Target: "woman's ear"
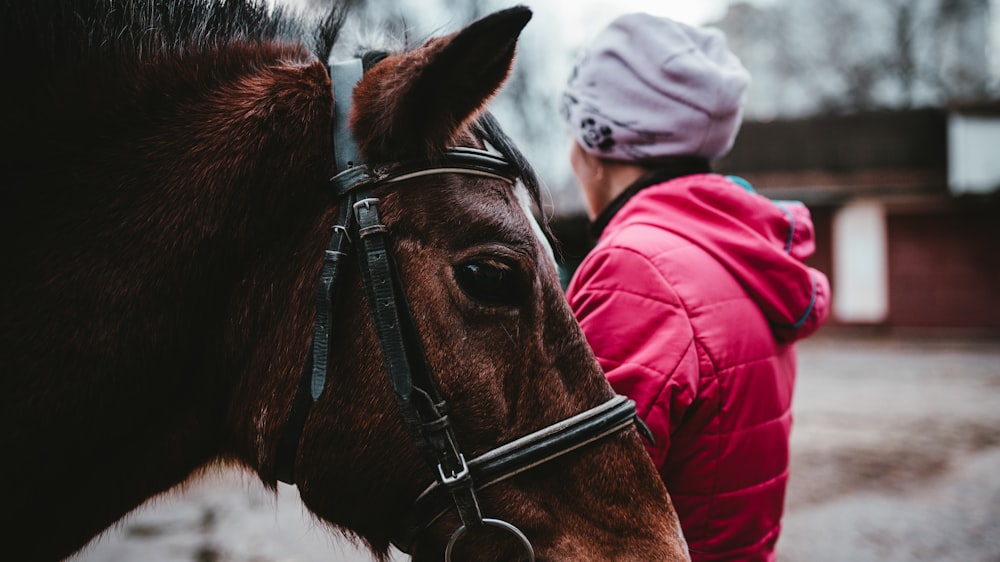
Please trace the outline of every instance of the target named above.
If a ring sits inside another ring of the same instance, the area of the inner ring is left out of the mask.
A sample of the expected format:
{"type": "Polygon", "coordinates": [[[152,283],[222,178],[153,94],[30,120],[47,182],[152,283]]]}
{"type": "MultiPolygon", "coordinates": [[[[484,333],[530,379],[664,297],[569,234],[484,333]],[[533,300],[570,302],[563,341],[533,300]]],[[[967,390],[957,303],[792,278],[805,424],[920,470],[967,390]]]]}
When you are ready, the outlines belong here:
{"type": "Polygon", "coordinates": [[[575,175],[583,188],[587,189],[596,181],[604,180],[605,174],[605,161],[583,149],[578,143],[574,141],[571,148],[570,157],[571,165],[575,175]]]}
{"type": "Polygon", "coordinates": [[[589,168],[592,169],[594,181],[603,182],[607,176],[606,171],[605,160],[598,157],[588,152],[582,151],[587,159],[589,168]]]}
{"type": "Polygon", "coordinates": [[[589,218],[594,219],[608,202],[608,187],[606,167],[604,160],[583,150],[578,143],[574,141],[570,150],[570,164],[585,202],[589,218]]]}

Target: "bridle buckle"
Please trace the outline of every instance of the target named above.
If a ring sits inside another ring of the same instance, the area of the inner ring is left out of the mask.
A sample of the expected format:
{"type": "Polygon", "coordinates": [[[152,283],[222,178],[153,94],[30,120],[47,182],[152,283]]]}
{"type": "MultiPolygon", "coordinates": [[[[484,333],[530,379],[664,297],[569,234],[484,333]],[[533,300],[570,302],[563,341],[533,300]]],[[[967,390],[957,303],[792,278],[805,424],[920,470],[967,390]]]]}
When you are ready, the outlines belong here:
{"type": "Polygon", "coordinates": [[[458,457],[461,467],[459,471],[455,472],[453,470],[451,476],[446,475],[443,466],[439,463],[437,466],[439,477],[439,482],[443,485],[450,488],[464,483],[471,478],[471,473],[469,467],[463,454],[459,453],[458,457]]]}

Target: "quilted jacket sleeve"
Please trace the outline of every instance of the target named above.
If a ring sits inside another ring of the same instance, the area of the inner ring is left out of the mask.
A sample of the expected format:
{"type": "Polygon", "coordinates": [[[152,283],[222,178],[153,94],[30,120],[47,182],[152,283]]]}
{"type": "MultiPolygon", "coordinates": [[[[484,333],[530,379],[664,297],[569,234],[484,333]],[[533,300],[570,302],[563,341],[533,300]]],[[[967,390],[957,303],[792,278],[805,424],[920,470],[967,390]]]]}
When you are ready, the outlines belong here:
{"type": "Polygon", "coordinates": [[[646,445],[657,468],[662,467],[670,447],[671,437],[696,395],[699,376],[698,361],[688,316],[675,292],[648,258],[628,249],[612,247],[593,251],[576,272],[567,292],[570,304],[592,348],[614,389],[636,401],[638,412],[655,435],[655,444],[646,445]]]}

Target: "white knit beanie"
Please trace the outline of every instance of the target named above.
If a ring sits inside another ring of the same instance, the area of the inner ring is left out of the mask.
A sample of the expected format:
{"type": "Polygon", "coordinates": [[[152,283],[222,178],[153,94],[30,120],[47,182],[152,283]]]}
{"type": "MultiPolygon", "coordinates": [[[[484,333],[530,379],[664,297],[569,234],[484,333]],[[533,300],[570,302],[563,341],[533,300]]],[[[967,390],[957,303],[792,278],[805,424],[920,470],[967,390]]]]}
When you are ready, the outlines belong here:
{"type": "Polygon", "coordinates": [[[584,150],[601,157],[631,161],[653,160],[670,156],[697,156],[713,160],[726,154],[732,146],[741,123],[744,95],[751,77],[735,55],[728,50],[723,34],[718,30],[692,27],[666,18],[639,13],[620,16],[595,37],[570,78],[562,100],[562,112],[573,135],[584,150]]]}

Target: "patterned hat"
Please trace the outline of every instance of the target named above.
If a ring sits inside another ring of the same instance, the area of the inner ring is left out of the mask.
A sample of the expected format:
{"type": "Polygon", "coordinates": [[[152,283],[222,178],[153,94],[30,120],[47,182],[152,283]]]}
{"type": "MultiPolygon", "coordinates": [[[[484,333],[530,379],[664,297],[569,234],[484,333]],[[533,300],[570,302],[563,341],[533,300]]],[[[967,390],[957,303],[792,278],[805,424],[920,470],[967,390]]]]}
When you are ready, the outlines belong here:
{"type": "Polygon", "coordinates": [[[731,148],[741,123],[745,91],[750,81],[749,73],[728,49],[723,34],[715,29],[696,28],[665,18],[639,13],[619,17],[597,35],[574,70],[562,99],[562,114],[576,140],[584,150],[601,157],[631,161],[653,160],[670,156],[698,156],[711,160],[721,157],[731,148]]]}

